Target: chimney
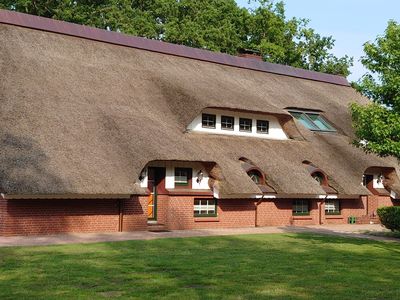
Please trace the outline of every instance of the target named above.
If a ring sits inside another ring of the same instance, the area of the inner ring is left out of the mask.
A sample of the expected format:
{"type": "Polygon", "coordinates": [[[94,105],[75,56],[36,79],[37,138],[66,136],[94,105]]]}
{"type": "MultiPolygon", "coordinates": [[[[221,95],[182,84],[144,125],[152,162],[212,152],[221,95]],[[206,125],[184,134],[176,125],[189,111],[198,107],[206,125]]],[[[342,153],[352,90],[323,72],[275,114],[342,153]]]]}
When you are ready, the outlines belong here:
{"type": "Polygon", "coordinates": [[[259,51],[250,49],[240,49],[239,52],[238,56],[240,57],[257,60],[262,61],[264,61],[263,60],[259,51]]]}

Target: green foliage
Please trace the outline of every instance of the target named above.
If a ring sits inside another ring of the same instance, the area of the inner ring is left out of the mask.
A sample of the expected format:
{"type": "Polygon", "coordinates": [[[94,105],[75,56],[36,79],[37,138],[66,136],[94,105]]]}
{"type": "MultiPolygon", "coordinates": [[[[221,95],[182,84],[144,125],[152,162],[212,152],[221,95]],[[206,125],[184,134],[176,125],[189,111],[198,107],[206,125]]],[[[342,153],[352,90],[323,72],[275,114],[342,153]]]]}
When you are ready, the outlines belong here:
{"type": "Polygon", "coordinates": [[[353,60],[346,56],[340,58],[336,57],[329,52],[334,45],[333,37],[323,37],[316,33],[313,29],[308,27],[308,20],[296,18],[286,20],[284,2],[272,0],[255,0],[257,8],[253,9],[240,8],[234,0],[204,0],[200,1],[184,0],[98,0],[94,1],[82,0],[49,0],[45,1],[25,0],[0,0],[0,7],[36,15],[62,20],[169,42],[236,55],[241,48],[259,50],[264,60],[322,72],[347,76],[353,60]]]}
{"type": "Polygon", "coordinates": [[[389,207],[384,207],[378,208],[377,212],[381,222],[384,226],[392,231],[400,231],[400,207],[398,206],[393,206],[389,207]]]}
{"type": "Polygon", "coordinates": [[[379,155],[384,156],[392,155],[400,159],[400,24],[393,21],[389,21],[388,26],[383,36],[379,36],[374,43],[370,42],[365,43],[364,47],[365,55],[362,59],[364,66],[371,71],[363,76],[361,80],[355,84],[356,89],[374,102],[365,106],[355,104],[351,104],[351,111],[357,138],[354,142],[355,145],[362,148],[367,152],[373,152],[379,155]]]}

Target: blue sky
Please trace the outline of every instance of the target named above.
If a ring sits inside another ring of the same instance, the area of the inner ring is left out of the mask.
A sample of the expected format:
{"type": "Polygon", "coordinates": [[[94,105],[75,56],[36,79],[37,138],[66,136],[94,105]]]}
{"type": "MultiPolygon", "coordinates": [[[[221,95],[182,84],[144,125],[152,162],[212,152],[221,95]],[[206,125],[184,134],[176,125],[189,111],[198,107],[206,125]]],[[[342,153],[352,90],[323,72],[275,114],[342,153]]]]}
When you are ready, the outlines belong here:
{"type": "MultiPolygon", "coordinates": [[[[332,36],[336,40],[335,47],[332,52],[337,56],[342,56],[346,54],[354,57],[354,65],[351,69],[352,74],[347,78],[352,81],[358,80],[366,71],[359,60],[363,53],[363,44],[367,41],[371,41],[375,40],[376,36],[384,33],[388,20],[393,19],[400,22],[400,0],[337,0],[333,1],[327,0],[284,0],[286,7],[286,14],[288,18],[294,17],[298,17],[310,19],[309,26],[313,28],[322,35],[327,36],[332,36]]],[[[248,7],[248,0],[235,0],[239,5],[248,7]]]]}

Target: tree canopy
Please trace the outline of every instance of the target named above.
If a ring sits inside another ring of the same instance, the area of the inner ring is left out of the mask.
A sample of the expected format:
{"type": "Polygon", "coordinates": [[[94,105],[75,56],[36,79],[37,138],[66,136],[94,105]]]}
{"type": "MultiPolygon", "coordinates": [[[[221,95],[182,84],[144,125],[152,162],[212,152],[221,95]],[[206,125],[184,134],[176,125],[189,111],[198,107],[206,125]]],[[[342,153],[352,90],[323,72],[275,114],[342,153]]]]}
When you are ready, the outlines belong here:
{"type": "Polygon", "coordinates": [[[353,119],[353,123],[357,137],[354,142],[355,145],[362,148],[367,152],[373,152],[379,155],[384,156],[392,155],[400,159],[400,25],[394,21],[389,21],[388,25],[383,36],[378,36],[375,42],[368,42],[364,44],[364,48],[365,56],[362,57],[362,63],[370,71],[360,79],[360,81],[354,85],[361,93],[373,101],[370,105],[363,106],[356,104],[351,104],[351,110],[353,119]]]}
{"type": "Polygon", "coordinates": [[[250,49],[259,51],[265,61],[289,65],[306,69],[347,76],[353,59],[347,56],[337,57],[330,52],[334,45],[334,39],[330,37],[323,37],[308,26],[308,20],[300,18],[287,19],[285,15],[285,9],[283,1],[265,0],[252,0],[257,4],[255,9],[248,9],[239,7],[234,0],[205,0],[199,1],[183,0],[56,0],[37,1],[33,0],[0,0],[0,8],[12,10],[71,22],[169,42],[236,55],[240,49],[250,49]]]}

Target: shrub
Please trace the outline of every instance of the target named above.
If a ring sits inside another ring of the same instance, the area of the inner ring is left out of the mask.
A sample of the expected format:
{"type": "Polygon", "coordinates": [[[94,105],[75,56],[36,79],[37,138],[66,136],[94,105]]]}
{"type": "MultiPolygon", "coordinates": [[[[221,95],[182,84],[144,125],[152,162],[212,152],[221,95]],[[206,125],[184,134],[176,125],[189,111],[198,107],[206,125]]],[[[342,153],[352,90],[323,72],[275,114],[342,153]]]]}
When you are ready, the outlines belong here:
{"type": "Polygon", "coordinates": [[[400,206],[394,206],[390,207],[384,207],[378,208],[377,213],[379,217],[381,222],[384,226],[392,231],[400,231],[400,206]]]}

